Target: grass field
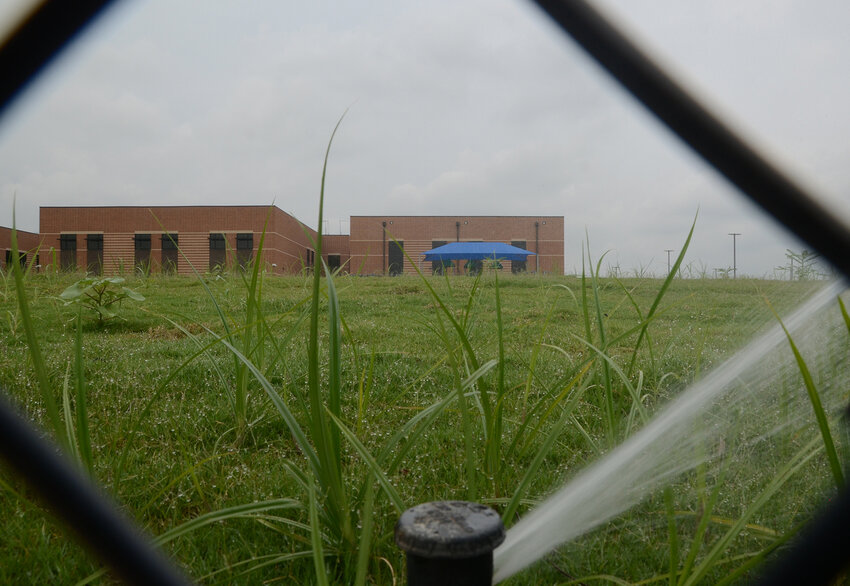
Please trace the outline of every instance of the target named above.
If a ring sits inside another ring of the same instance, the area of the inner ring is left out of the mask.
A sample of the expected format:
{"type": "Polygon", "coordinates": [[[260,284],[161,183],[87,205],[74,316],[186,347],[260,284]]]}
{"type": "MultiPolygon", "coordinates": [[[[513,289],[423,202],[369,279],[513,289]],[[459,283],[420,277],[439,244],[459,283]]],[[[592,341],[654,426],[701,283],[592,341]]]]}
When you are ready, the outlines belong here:
{"type": "MultiPolygon", "coordinates": [[[[58,297],[79,275],[28,275],[25,281],[29,307],[62,426],[77,418],[67,445],[134,518],[153,535],[165,535],[189,520],[224,511],[215,521],[171,539],[163,546],[192,577],[206,583],[393,583],[404,576],[403,556],[393,545],[392,532],[401,507],[444,498],[487,502],[511,520],[641,426],[639,411],[656,409],[774,320],[765,297],[781,314],[816,289],[819,284],[746,280],[674,280],[659,301],[662,280],[530,276],[486,273],[481,277],[371,278],[336,276],[333,290],[322,280],[313,317],[313,278],[262,275],[204,275],[204,279],[129,276],[126,284],[147,299],[122,302],[118,317],[103,324],[84,314],[77,344],[77,310],[58,297]],[[616,371],[615,364],[639,391],[639,406],[616,371]],[[251,503],[266,503],[238,513],[228,508],[251,503]],[[82,347],[81,370],[74,355],[82,347]]],[[[704,583],[715,583],[765,550],[808,515],[832,481],[822,453],[799,470],[781,499],[774,499],[717,554],[710,549],[748,508],[759,483],[769,483],[775,466],[792,459],[790,446],[749,449],[736,469],[703,468],[586,537],[567,545],[510,582],[539,583],[608,581],[686,583],[686,574],[669,576],[671,566],[691,569],[708,559],[704,583]],[[729,486],[719,497],[712,488],[719,483],[729,486]],[[764,469],[752,470],[753,462],[766,462],[764,469]]],[[[29,489],[3,470],[0,495],[0,583],[76,583],[100,568],[29,496],[29,489]]],[[[0,292],[0,382],[31,419],[49,429],[51,420],[37,382],[13,281],[7,277],[0,292]]]]}

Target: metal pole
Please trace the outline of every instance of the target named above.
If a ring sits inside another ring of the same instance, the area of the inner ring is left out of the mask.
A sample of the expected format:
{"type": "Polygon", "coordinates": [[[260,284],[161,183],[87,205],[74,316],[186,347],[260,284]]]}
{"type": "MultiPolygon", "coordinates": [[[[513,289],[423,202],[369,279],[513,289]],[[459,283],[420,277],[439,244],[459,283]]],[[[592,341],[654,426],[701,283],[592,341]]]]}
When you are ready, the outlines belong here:
{"type": "Polygon", "coordinates": [[[386,240],[386,230],[387,222],[383,220],[382,225],[383,229],[382,244],[382,261],[383,265],[382,269],[385,276],[387,272],[387,256],[386,245],[387,247],[386,240]]]}
{"type": "Polygon", "coordinates": [[[666,254],[667,252],[668,270],[668,275],[670,274],[671,266],[671,258],[670,256],[674,249],[665,249],[666,254]]]}
{"type": "Polygon", "coordinates": [[[536,273],[539,273],[539,260],[540,256],[539,249],[539,222],[535,220],[535,253],[536,253],[535,257],[536,273]]]}
{"type": "Polygon", "coordinates": [[[742,235],[739,233],[729,233],[729,235],[733,237],[733,279],[737,279],[736,256],[736,237],[742,235]]]}
{"type": "Polygon", "coordinates": [[[406,552],[408,586],[491,586],[493,578],[493,550],[505,539],[505,530],[499,514],[489,507],[476,503],[461,501],[437,501],[418,505],[404,512],[395,526],[395,541],[399,548],[406,552]]]}

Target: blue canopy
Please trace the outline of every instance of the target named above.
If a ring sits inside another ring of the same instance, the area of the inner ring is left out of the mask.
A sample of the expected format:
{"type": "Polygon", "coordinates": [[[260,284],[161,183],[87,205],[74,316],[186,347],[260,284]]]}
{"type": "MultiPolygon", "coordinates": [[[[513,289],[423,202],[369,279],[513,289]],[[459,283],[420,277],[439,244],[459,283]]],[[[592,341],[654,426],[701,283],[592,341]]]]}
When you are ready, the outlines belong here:
{"type": "Polygon", "coordinates": [[[470,260],[496,259],[514,261],[525,261],[529,255],[535,255],[535,253],[500,242],[454,242],[423,252],[425,261],[442,261],[463,259],[470,260]]]}

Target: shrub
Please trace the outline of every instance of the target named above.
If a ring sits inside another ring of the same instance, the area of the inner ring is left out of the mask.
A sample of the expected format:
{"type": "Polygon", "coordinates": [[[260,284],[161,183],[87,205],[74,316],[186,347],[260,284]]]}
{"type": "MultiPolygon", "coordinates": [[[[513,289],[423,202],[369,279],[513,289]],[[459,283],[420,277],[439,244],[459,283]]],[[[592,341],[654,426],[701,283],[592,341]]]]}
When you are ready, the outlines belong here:
{"type": "Polygon", "coordinates": [[[91,310],[96,314],[98,323],[102,324],[111,319],[119,316],[116,311],[123,300],[128,298],[138,301],[145,301],[144,296],[126,287],[120,285],[126,280],[121,277],[109,277],[103,278],[85,277],[64,290],[59,297],[64,300],[66,305],[75,304],[81,305],[91,310]]]}

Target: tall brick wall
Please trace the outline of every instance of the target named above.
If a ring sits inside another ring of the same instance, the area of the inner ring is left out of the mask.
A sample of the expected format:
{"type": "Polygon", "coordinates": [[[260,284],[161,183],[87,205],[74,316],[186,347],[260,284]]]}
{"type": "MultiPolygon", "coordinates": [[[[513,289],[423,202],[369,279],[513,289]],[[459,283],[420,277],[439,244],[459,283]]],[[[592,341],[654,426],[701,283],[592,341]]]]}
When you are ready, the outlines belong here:
{"type": "Polygon", "coordinates": [[[104,272],[111,273],[133,269],[135,247],[134,238],[136,234],[151,234],[151,270],[158,271],[162,265],[162,236],[167,233],[176,235],[182,254],[178,254],[177,267],[178,274],[192,274],[190,263],[200,272],[208,271],[210,259],[209,238],[210,233],[223,233],[227,242],[227,266],[234,266],[238,233],[249,233],[253,235],[253,248],[250,255],[255,258],[264,229],[265,233],[263,256],[268,268],[276,272],[296,272],[309,263],[312,246],[310,238],[315,238],[315,231],[276,207],[258,206],[170,206],[142,207],[120,207],[40,207],[40,231],[45,245],[54,247],[59,255],[61,234],[73,234],[77,236],[76,266],[83,269],[87,261],[86,234],[103,234],[103,246],[104,272]]]}
{"type": "Polygon", "coordinates": [[[332,255],[337,255],[343,272],[353,272],[350,266],[349,235],[323,235],[323,257],[326,263],[330,265],[329,258],[332,255]]]}
{"type": "MultiPolygon", "coordinates": [[[[135,254],[134,237],[138,234],[150,234],[150,264],[153,271],[161,270],[164,258],[163,235],[174,234],[182,253],[176,256],[177,273],[187,275],[192,273],[192,266],[202,273],[210,268],[210,233],[224,234],[227,245],[227,266],[234,266],[237,249],[237,235],[241,233],[253,234],[252,259],[256,257],[264,229],[263,256],[267,269],[281,273],[295,273],[320,263],[315,257],[313,248],[316,232],[279,208],[263,206],[128,206],[124,207],[44,207],[40,209],[42,247],[53,247],[60,258],[60,236],[76,238],[75,266],[83,270],[88,263],[87,235],[100,234],[103,238],[103,270],[108,274],[132,270],[135,254]]],[[[351,216],[351,235],[327,235],[323,237],[325,262],[332,264],[338,261],[343,271],[361,274],[384,274],[388,269],[394,238],[406,255],[399,264],[404,274],[415,274],[417,267],[425,273],[431,273],[431,264],[422,261],[422,253],[434,247],[434,242],[476,241],[524,242],[526,249],[539,254],[529,257],[525,269],[530,272],[562,274],[564,266],[564,217],[558,216],[351,216]]],[[[511,262],[505,261],[504,270],[512,270],[511,262]]]]}
{"type": "MultiPolygon", "coordinates": [[[[40,234],[17,230],[16,232],[17,244],[19,252],[23,257],[24,262],[29,263],[33,262],[33,255],[39,255],[45,252],[40,249],[40,234]]],[[[11,249],[12,251],[11,237],[12,229],[7,227],[0,227],[0,265],[4,270],[8,268],[7,261],[11,259],[11,249]]]]}
{"type": "MultiPolygon", "coordinates": [[[[537,252],[537,256],[530,256],[526,264],[527,271],[562,275],[564,267],[564,216],[351,216],[350,242],[351,272],[362,274],[384,274],[389,262],[389,248],[393,239],[401,244],[406,255],[403,261],[403,273],[416,274],[416,267],[426,273],[431,273],[431,264],[422,261],[422,253],[432,248],[434,241],[494,241],[508,243],[515,241],[524,241],[526,250],[537,252]]],[[[511,271],[511,262],[504,262],[504,270],[511,271]]]]}

